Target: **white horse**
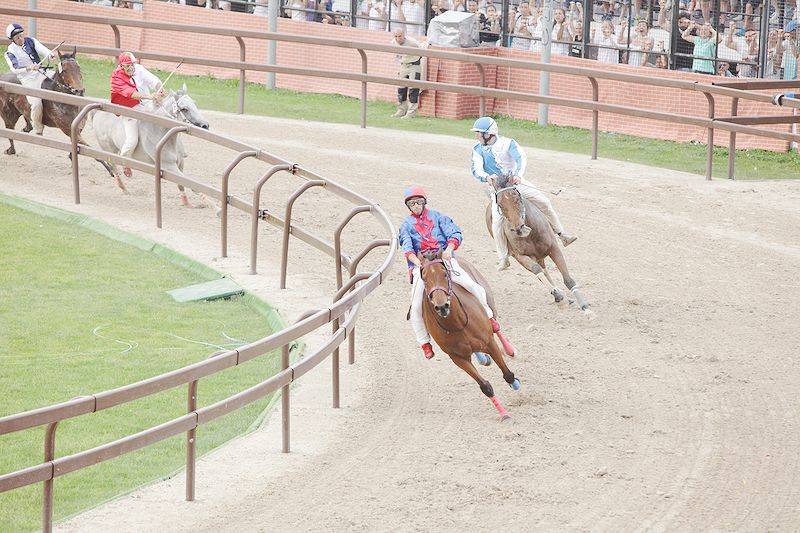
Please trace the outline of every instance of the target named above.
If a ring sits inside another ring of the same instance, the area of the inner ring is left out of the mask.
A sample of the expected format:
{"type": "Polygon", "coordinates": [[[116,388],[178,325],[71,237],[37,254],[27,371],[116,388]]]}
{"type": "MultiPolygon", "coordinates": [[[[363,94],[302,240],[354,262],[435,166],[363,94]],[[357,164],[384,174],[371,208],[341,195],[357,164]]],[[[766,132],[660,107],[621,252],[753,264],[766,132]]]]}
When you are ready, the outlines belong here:
{"type": "MultiPolygon", "coordinates": [[[[185,83],[180,91],[172,91],[159,102],[147,102],[143,104],[146,110],[154,114],[164,116],[206,129],[210,126],[200,112],[192,98],[188,95],[185,83]]],[[[97,110],[92,116],[92,123],[94,132],[101,149],[108,152],[119,153],[125,141],[125,134],[122,118],[112,113],[97,110]]],[[[154,165],[156,145],[170,128],[140,120],[138,124],[139,134],[139,142],[131,158],[154,165]]],[[[173,136],[162,150],[161,158],[163,170],[182,175],[185,158],[188,154],[178,136],[173,136]]],[[[122,190],[126,191],[119,169],[113,161],[107,161],[111,166],[118,185],[122,190]]],[[[183,186],[178,184],[181,195],[181,202],[184,206],[191,207],[183,186]]]]}

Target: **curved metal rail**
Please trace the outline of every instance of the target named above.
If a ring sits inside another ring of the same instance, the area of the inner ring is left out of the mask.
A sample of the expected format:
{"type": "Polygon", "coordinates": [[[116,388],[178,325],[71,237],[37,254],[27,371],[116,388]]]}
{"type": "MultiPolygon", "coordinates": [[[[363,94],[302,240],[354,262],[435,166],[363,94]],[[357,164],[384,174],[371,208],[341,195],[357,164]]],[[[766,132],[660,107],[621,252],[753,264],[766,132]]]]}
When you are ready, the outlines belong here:
{"type": "MultiPolygon", "coordinates": [[[[346,291],[338,291],[329,307],[305,313],[296,323],[267,337],[234,350],[222,351],[205,360],[145,380],[45,407],[0,418],[0,436],[46,425],[43,463],[0,476],[0,493],[36,483],[43,483],[42,523],[44,531],[51,531],[53,510],[53,479],[120,456],[182,433],[186,433],[186,498],[189,502],[195,498],[195,441],[198,427],[279,390],[283,391],[282,451],[289,452],[289,385],[332,354],[334,366],[332,381],[335,408],[339,402],[339,346],[352,335],[361,301],[377,288],[390,267],[397,248],[394,226],[385,212],[378,205],[356,192],[258,148],[178,121],[87,98],[0,82],[0,90],[15,94],[32,95],[82,108],[71,129],[70,143],[0,128],[0,137],[72,153],[72,172],[75,204],[80,202],[79,155],[113,161],[153,175],[157,226],[161,227],[160,186],[162,179],[186,186],[220,201],[224,207],[220,230],[221,252],[227,254],[227,209],[229,205],[253,216],[254,231],[251,242],[252,265],[255,269],[258,220],[265,219],[284,230],[281,281],[285,284],[290,234],[334,258],[340,272],[343,265],[352,273],[345,285],[346,291]],[[55,457],[56,431],[61,421],[93,413],[178,387],[187,385],[187,411],[185,415],[109,443],[63,457],[55,457]],[[353,262],[341,252],[339,238],[352,216],[337,226],[333,236],[336,245],[291,222],[292,204],[310,187],[318,187],[354,204],[357,211],[369,212],[389,238],[368,243],[353,262]],[[81,122],[90,111],[106,111],[156,123],[168,129],[158,145],[156,162],[151,165],[76,143],[81,122]],[[163,170],[159,154],[166,143],[181,132],[235,151],[236,155],[224,172],[221,191],[186,175],[163,170]],[[214,404],[197,408],[197,392],[200,379],[279,349],[281,353],[281,371],[260,383],[214,404]],[[270,176],[279,171],[288,171],[306,182],[291,196],[286,206],[286,221],[259,213],[260,194],[270,176]],[[269,165],[250,202],[228,195],[228,181],[233,168],[249,156],[269,165]],[[332,334],[319,348],[293,364],[289,362],[289,345],[326,324],[332,324],[332,334]],[[370,251],[382,246],[389,246],[381,266],[369,273],[354,273],[359,263],[370,251]]],[[[352,361],[354,344],[348,343],[352,361]]]]}

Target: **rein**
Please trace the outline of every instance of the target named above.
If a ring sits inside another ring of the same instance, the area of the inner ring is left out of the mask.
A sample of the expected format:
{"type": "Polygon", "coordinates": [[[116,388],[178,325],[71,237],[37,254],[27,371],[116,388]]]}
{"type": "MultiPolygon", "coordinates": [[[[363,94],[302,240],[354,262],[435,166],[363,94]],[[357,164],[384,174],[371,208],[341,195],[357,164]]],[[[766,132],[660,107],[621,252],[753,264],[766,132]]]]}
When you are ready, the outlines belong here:
{"type": "MultiPolygon", "coordinates": [[[[39,70],[58,70],[52,78],[48,78],[60,92],[68,93],[77,96],[81,96],[84,91],[76,89],[62,82],[58,78],[63,70],[60,64],[56,67],[51,65],[41,66],[39,70]]],[[[72,61],[77,64],[77,61],[73,58],[68,59],[63,59],[62,62],[72,61]]]]}
{"type": "Polygon", "coordinates": [[[423,269],[433,264],[441,263],[445,270],[445,276],[447,280],[447,289],[437,285],[431,288],[426,294],[427,300],[432,301],[432,295],[437,291],[446,292],[448,303],[454,295],[462,311],[466,318],[463,326],[454,330],[449,330],[439,321],[438,314],[434,310],[434,319],[441,330],[448,334],[456,333],[462,331],[468,327],[469,323],[469,315],[463,305],[458,294],[453,291],[452,282],[452,276],[451,271],[444,260],[440,258],[429,261],[420,266],[420,276],[423,269]]]}

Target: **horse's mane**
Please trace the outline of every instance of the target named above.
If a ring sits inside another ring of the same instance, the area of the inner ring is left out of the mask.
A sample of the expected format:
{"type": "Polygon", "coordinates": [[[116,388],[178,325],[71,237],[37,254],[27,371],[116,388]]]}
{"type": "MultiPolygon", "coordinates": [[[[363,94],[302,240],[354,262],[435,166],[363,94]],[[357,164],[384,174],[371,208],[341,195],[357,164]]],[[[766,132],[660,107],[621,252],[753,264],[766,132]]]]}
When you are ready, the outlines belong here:
{"type": "Polygon", "coordinates": [[[512,175],[508,174],[510,175],[502,175],[498,177],[495,183],[496,183],[496,187],[498,190],[509,186],[512,175]]]}

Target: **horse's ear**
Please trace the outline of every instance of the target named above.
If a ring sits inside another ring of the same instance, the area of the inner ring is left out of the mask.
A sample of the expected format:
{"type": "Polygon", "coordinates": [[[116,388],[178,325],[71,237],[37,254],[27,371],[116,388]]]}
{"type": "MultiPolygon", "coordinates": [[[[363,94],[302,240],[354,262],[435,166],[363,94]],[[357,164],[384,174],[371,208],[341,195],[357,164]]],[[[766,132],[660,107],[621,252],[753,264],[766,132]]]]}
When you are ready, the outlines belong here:
{"type": "Polygon", "coordinates": [[[182,86],[181,91],[183,94],[187,94],[188,92],[187,85],[186,87],[185,81],[182,86]]]}
{"type": "Polygon", "coordinates": [[[60,60],[64,57],[63,56],[60,50],[57,51],[59,60],[60,60]]]}
{"type": "Polygon", "coordinates": [[[72,58],[76,57],[77,53],[77,48],[75,45],[73,48],[72,58]]]}

